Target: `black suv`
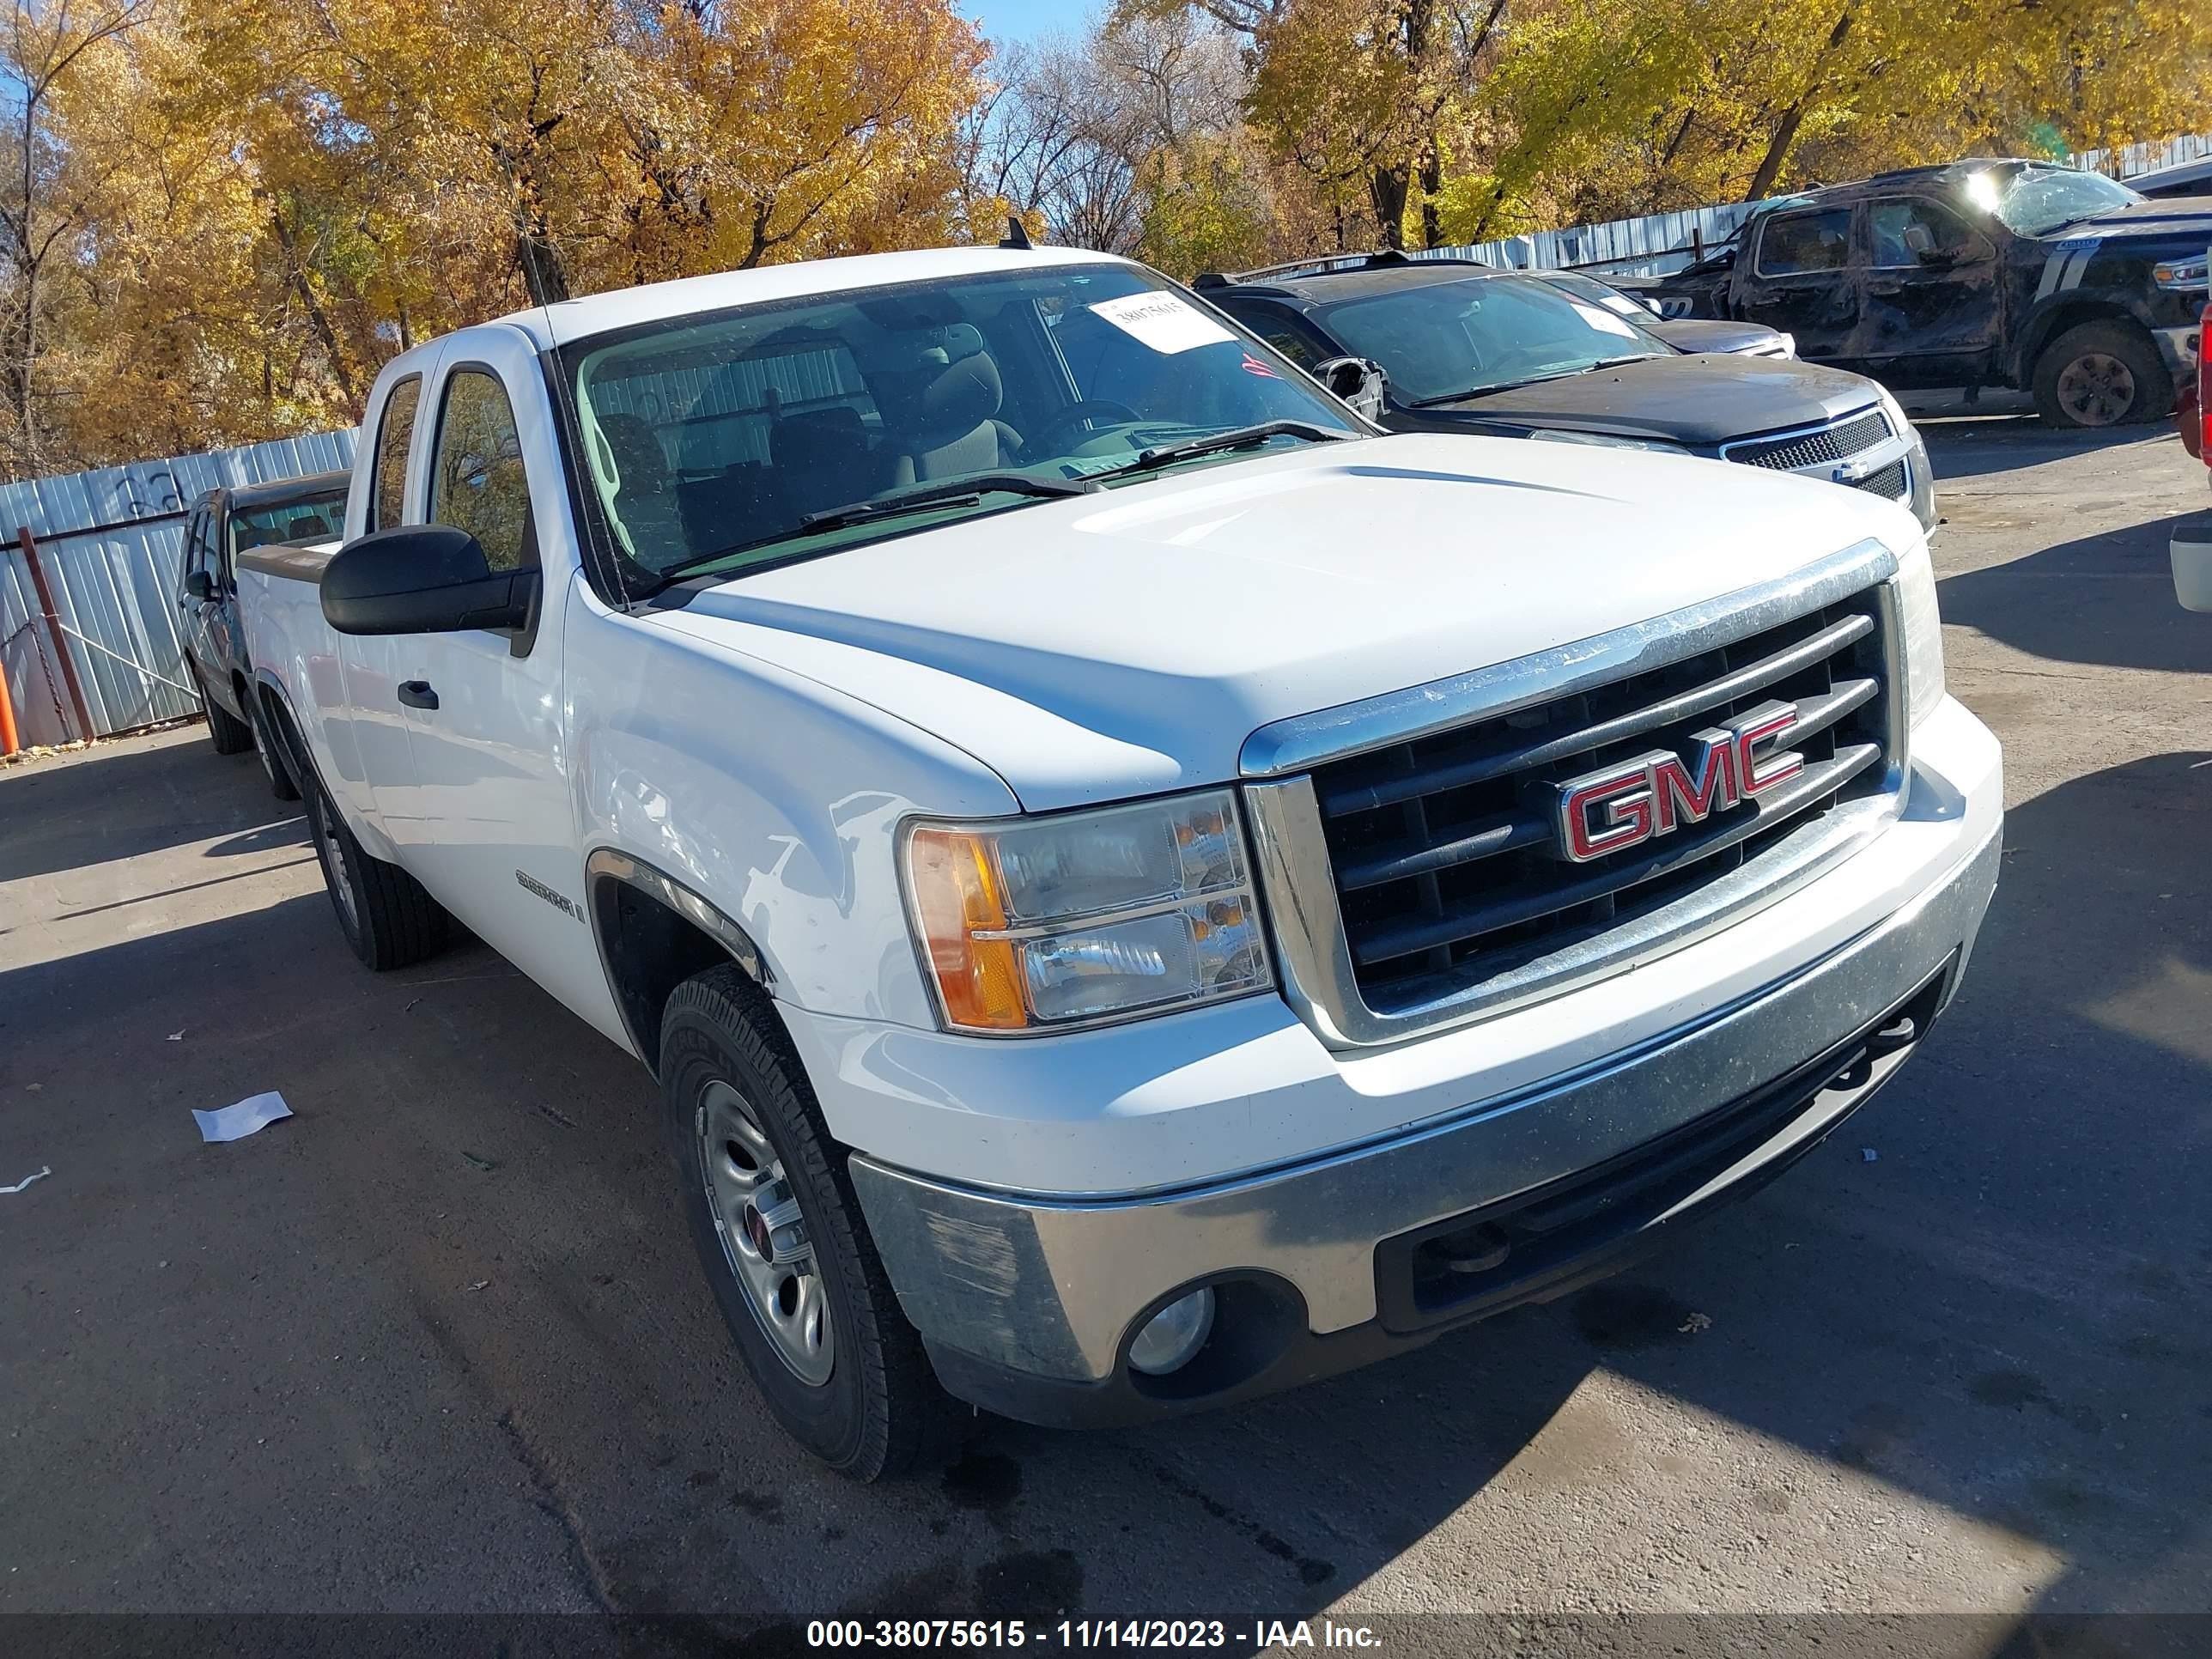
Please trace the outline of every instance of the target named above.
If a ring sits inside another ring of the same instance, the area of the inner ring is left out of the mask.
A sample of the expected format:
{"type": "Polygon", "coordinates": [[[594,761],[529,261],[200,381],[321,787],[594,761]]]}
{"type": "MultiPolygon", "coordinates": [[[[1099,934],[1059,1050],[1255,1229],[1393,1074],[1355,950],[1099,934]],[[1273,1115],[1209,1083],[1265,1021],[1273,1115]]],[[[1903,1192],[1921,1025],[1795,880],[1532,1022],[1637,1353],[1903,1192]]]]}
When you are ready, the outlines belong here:
{"type": "Polygon", "coordinates": [[[1983,160],[1892,173],[1764,204],[1723,248],[1671,277],[1618,283],[1660,304],[1666,315],[1750,321],[1792,332],[1802,357],[1874,375],[1893,387],[1995,386],[2030,390],[2045,422],[2061,427],[2100,427],[2160,419],[2171,410],[2188,337],[2207,293],[2206,245],[2212,240],[2212,195],[2149,200],[2101,175],[2024,161],[1983,160]]]}
{"type": "Polygon", "coordinates": [[[1647,449],[1747,463],[1875,492],[1911,507],[1924,529],[1936,522],[1931,468],[1919,435],[1883,387],[1861,376],[1781,358],[1680,351],[1635,317],[1564,290],[1545,276],[1500,270],[1467,260],[1416,258],[1387,253],[1197,280],[1201,295],[1301,366],[1333,383],[1346,360],[1365,360],[1383,370],[1379,423],[1394,431],[1445,431],[1647,449]]]}
{"type": "Polygon", "coordinates": [[[350,473],[339,470],[274,483],[210,490],[195,501],[185,529],[177,600],[183,615],[185,664],[206,708],[210,738],[217,753],[229,755],[256,748],[278,799],[295,799],[298,794],[283,763],[264,741],[250,690],[252,670],[238,621],[234,562],[237,553],[254,546],[324,540],[341,534],[350,473]]]}

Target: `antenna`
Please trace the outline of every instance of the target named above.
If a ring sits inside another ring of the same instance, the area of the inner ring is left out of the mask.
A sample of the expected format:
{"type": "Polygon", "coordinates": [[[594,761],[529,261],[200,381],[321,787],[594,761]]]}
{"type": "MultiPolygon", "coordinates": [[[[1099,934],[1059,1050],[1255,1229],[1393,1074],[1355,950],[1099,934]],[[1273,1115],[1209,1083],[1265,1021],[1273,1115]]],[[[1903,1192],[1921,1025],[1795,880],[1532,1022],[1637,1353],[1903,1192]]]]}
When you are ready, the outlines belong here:
{"type": "Polygon", "coordinates": [[[1020,218],[1016,216],[1009,215],[1007,234],[997,246],[1004,249],[1027,251],[1033,247],[1033,244],[1020,218]]]}

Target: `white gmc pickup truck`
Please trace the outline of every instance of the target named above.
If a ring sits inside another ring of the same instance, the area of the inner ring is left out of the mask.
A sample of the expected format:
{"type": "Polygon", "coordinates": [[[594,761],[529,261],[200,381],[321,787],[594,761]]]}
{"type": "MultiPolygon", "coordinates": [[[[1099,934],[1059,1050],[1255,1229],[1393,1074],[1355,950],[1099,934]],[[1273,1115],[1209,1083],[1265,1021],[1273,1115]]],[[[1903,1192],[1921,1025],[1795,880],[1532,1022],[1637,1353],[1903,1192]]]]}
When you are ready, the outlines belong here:
{"type": "Polygon", "coordinates": [[[455,917],[657,1076],[683,1208],[733,1338],[775,1417],[829,1464],[866,1478],[908,1467],[967,1403],[1045,1425],[1109,1424],[1231,1401],[1365,1363],[1608,1273],[1674,1223],[1776,1172],[1816,1144],[1900,1066],[1957,988],[1998,872],[2001,758],[1992,736],[1946,691],[1929,555],[1910,514],[1871,496],[1723,463],[1488,438],[1383,434],[1205,302],[1136,264],[1076,251],[965,249],[791,265],[606,294],[470,328],[398,356],[376,381],[337,550],[257,549],[238,561],[258,695],[300,783],[341,928],[373,969],[420,958],[455,917]]]}

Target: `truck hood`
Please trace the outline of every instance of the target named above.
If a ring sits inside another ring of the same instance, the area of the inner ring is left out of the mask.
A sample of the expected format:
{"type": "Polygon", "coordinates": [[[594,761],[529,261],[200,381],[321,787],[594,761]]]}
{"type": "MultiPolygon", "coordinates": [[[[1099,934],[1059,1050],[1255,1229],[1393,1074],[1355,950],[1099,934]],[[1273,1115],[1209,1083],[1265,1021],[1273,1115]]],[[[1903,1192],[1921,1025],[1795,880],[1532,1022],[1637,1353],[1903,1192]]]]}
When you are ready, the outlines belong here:
{"type": "Polygon", "coordinates": [[[1418,434],[1320,445],[952,523],[697,590],[652,621],[701,645],[803,675],[945,739],[994,768],[1031,811],[1134,796],[1235,778],[1243,742],[1260,726],[1552,648],[1783,575],[1873,535],[1902,550],[1920,533],[1905,509],[1859,491],[1717,461],[1455,435],[1418,434]]]}
{"type": "Polygon", "coordinates": [[[1711,448],[1741,437],[1817,424],[1876,403],[1876,386],[1858,375],[1793,360],[1680,356],[1650,358],[1620,367],[1486,394],[1417,411],[1416,418],[1460,414],[1490,422],[1662,439],[1711,448]]]}
{"type": "Polygon", "coordinates": [[[2071,242],[2088,239],[2131,238],[2143,236],[2173,236],[2200,246],[2212,237],[2212,197],[2192,197],[2158,199],[2118,208],[2096,216],[2072,223],[2040,239],[2046,243],[2071,242]]]}
{"type": "Polygon", "coordinates": [[[1644,325],[1647,331],[1686,353],[1743,353],[1754,347],[1768,345],[1780,339],[1780,331],[1750,322],[1686,319],[1666,320],[1654,319],[1644,325]]]}

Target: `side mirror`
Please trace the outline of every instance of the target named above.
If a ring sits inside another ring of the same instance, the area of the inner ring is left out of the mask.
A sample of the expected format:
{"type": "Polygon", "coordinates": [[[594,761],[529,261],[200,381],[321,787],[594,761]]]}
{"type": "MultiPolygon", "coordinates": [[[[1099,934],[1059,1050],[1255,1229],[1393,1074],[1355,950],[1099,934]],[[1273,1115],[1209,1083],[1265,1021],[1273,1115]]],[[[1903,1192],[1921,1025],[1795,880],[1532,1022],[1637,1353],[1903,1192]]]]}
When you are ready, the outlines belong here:
{"type": "Polygon", "coordinates": [[[340,549],[328,562],[320,584],[324,617],[336,632],[356,635],[527,629],[539,584],[536,569],[495,573],[476,538],[453,526],[428,525],[398,527],[366,535],[340,549]]]}
{"type": "Polygon", "coordinates": [[[195,569],[187,574],[184,581],[185,591],[191,599],[204,602],[211,600],[215,595],[214,582],[210,573],[204,569],[195,569]]]}
{"type": "Polygon", "coordinates": [[[1380,422],[1385,408],[1386,372],[1376,363],[1363,358],[1344,356],[1327,360],[1316,366],[1313,374],[1334,394],[1370,421],[1380,422]]]}

